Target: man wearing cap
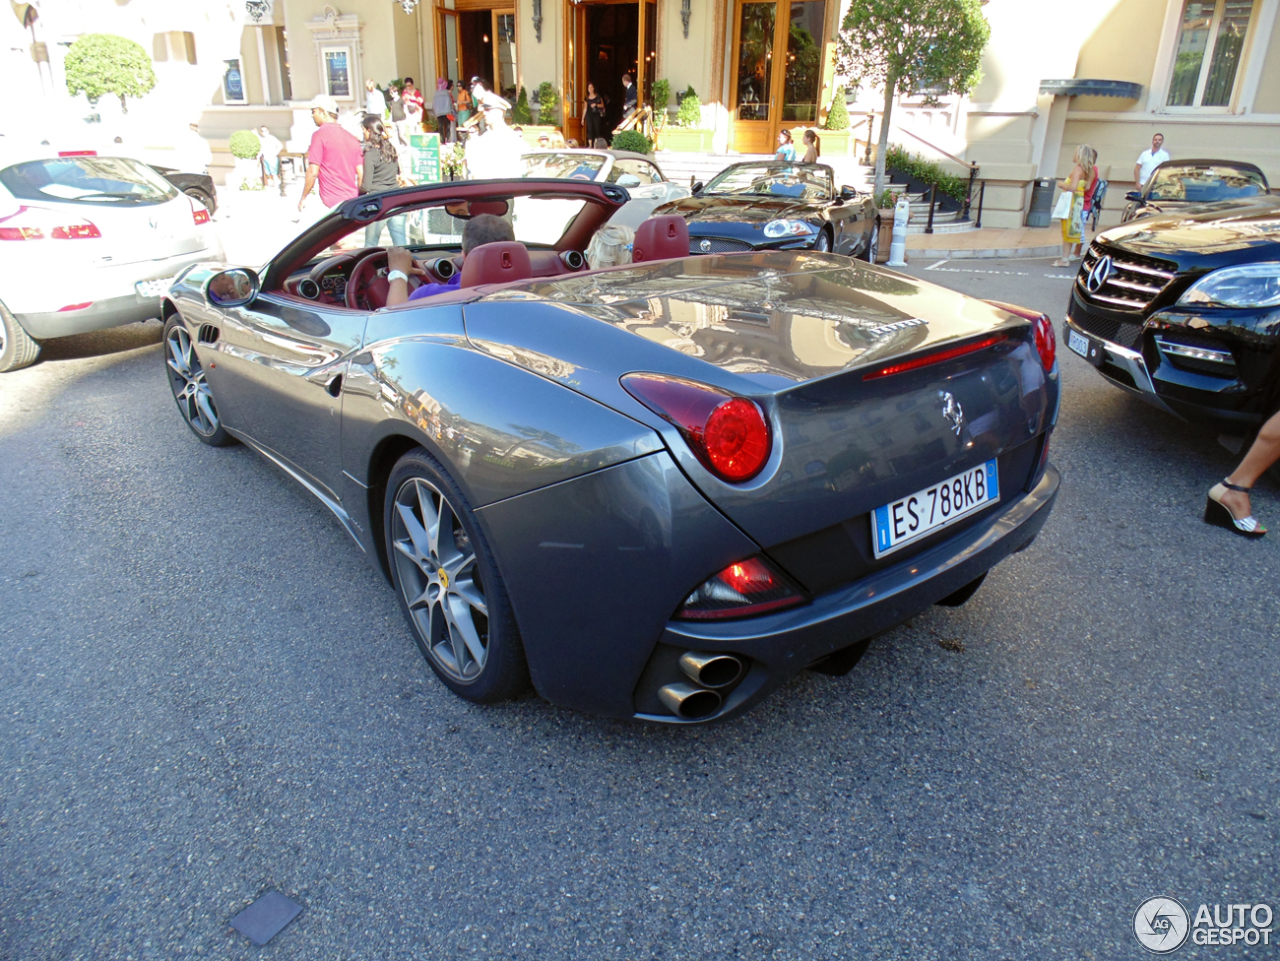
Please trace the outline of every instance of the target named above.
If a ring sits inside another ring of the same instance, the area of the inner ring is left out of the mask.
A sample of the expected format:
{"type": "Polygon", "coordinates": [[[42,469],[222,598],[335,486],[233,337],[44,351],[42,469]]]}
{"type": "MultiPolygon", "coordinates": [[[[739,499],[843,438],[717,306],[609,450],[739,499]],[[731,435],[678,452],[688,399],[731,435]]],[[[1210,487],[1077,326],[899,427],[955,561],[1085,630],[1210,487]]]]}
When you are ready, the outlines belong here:
{"type": "Polygon", "coordinates": [[[338,105],[333,97],[321,94],[314,99],[312,105],[312,118],[318,129],[314,133],[308,150],[305,180],[298,207],[300,214],[307,198],[318,181],[320,200],[326,208],[331,208],[358,195],[363,172],[363,155],[359,142],[337,123],[338,105]]]}

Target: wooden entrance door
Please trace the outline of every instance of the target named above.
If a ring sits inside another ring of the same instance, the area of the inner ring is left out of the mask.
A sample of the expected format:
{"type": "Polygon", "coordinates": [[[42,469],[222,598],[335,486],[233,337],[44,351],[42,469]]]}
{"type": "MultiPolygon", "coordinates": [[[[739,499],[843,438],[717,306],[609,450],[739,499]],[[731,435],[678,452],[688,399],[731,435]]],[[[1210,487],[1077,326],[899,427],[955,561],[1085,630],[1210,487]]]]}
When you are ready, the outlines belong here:
{"type": "Polygon", "coordinates": [[[818,112],[824,51],[826,0],[739,0],[736,16],[733,106],[732,148],[742,153],[774,153],[777,134],[782,129],[792,130],[816,124],[818,112]]]}
{"type": "Polygon", "coordinates": [[[652,0],[582,0],[576,3],[564,0],[565,22],[569,27],[565,51],[564,88],[563,92],[565,136],[575,138],[586,147],[581,119],[584,114],[587,82],[591,82],[610,99],[610,122],[617,120],[621,110],[622,92],[620,77],[623,72],[629,72],[637,89],[637,104],[642,105],[651,99],[652,82],[656,74],[656,2],[652,0]],[[606,22],[612,26],[612,36],[597,35],[600,27],[593,29],[593,23],[603,26],[606,22]],[[601,8],[606,6],[630,8],[609,17],[601,8]],[[624,33],[627,39],[625,45],[616,42],[624,33]]]}

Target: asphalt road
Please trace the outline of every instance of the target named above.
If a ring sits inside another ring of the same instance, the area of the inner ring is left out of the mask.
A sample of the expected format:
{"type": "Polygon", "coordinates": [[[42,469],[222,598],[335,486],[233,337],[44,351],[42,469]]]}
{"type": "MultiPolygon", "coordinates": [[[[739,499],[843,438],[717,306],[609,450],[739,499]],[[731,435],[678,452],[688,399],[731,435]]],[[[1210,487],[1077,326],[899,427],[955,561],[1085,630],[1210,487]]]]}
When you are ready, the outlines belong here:
{"type": "MultiPolygon", "coordinates": [[[[158,324],[52,343],[41,365],[0,378],[0,951],[3,959],[352,958],[1128,959],[1147,956],[1131,932],[1139,901],[1163,893],[1188,905],[1268,902],[1279,914],[1276,636],[1280,533],[1253,543],[1200,523],[1204,492],[1233,462],[1215,440],[1121,394],[1059,345],[1066,394],[1052,455],[1065,480],[1054,515],[1034,547],[997,568],[967,607],[931,610],[879,640],[849,677],[803,676],[748,716],[723,726],[674,730],[609,721],[554,708],[535,698],[479,709],[448,695],[418,654],[388,586],[320,505],[246,448],[204,448],[182,426],[163,376],[158,324]],[[305,911],[265,948],[254,947],[227,922],[266,890],[283,891],[305,911]]],[[[1063,314],[1069,279],[1043,262],[916,264],[909,272],[962,290],[1063,314]]],[[[1280,949],[1187,947],[1177,957],[1273,958],[1280,949]]],[[[1254,505],[1280,529],[1278,488],[1264,481],[1254,505]]]]}

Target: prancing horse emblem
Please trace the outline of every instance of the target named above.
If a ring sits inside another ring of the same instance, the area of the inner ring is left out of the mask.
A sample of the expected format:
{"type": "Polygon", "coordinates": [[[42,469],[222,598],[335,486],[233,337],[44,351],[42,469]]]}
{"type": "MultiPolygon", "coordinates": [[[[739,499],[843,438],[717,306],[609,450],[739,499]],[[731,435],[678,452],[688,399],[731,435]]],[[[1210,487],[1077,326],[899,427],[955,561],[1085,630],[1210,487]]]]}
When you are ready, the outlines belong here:
{"type": "Polygon", "coordinates": [[[943,403],[943,418],[950,424],[952,429],[957,436],[961,434],[964,421],[964,415],[961,405],[950,392],[940,391],[939,396],[943,403]]]}

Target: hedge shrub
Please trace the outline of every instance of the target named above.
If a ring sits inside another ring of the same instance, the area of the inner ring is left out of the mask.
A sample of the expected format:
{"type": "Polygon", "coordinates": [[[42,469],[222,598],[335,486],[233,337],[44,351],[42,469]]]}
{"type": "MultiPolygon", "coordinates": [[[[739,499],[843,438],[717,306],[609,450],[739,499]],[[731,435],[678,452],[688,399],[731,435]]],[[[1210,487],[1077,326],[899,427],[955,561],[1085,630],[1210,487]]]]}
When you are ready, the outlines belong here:
{"type": "Polygon", "coordinates": [[[688,128],[702,128],[701,104],[699,98],[693,88],[689,86],[685,93],[681,95],[676,122],[677,126],[688,128]]]}
{"type": "Polygon", "coordinates": [[[260,138],[252,130],[239,130],[232,133],[229,139],[229,149],[233,156],[239,159],[254,159],[259,155],[261,148],[260,138]]]}
{"type": "Polygon", "coordinates": [[[886,168],[891,168],[909,177],[937,187],[940,193],[962,202],[967,194],[968,185],[965,179],[947,173],[938,164],[907,152],[903,147],[891,143],[886,153],[886,168]]]}
{"type": "Polygon", "coordinates": [[[825,129],[834,131],[847,130],[851,126],[845,98],[845,91],[843,86],[838,86],[835,90],[830,108],[825,123],[825,129]]]}
{"type": "Polygon", "coordinates": [[[638,131],[628,130],[614,134],[611,145],[612,149],[630,151],[643,154],[652,154],[653,146],[650,140],[638,131]]]}
{"type": "Polygon", "coordinates": [[[527,89],[522,85],[519,89],[517,101],[512,110],[512,120],[515,125],[532,125],[533,119],[529,101],[527,89]]]}
{"type": "Polygon", "coordinates": [[[539,111],[538,124],[554,126],[559,124],[558,114],[559,102],[559,97],[552,83],[544,80],[537,89],[536,98],[539,104],[539,111]]]}

